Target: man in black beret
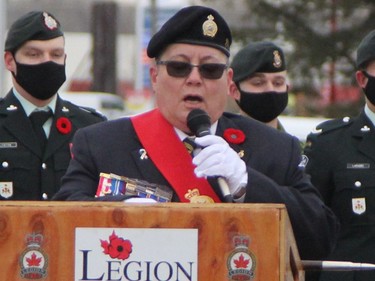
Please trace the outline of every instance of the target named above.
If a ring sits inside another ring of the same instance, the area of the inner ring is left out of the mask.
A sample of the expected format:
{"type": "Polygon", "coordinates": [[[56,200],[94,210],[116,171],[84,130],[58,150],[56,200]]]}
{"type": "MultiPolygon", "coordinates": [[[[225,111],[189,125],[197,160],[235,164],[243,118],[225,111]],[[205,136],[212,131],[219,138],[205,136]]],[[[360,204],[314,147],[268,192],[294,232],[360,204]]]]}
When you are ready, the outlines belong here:
{"type": "Polygon", "coordinates": [[[283,130],[282,126],[277,118],[284,110],[288,103],[288,89],[286,65],[283,49],[271,42],[265,41],[259,42],[252,42],[239,51],[234,57],[230,67],[234,70],[233,80],[236,85],[232,84],[232,95],[241,109],[241,113],[257,120],[277,129],[283,130]]]}
{"type": "Polygon", "coordinates": [[[180,10],[165,23],[149,42],[147,53],[154,61],[149,71],[157,107],[145,113],[95,125],[79,130],[73,140],[72,152],[74,156],[62,181],[62,186],[54,200],[70,200],[127,201],[128,193],[117,192],[108,196],[100,196],[107,193],[101,184],[100,173],[115,174],[129,179],[140,180],[164,187],[173,195],[171,201],[191,203],[238,202],[284,203],[288,209],[302,258],[316,259],[327,253],[332,247],[333,239],[330,235],[336,232],[336,221],[329,209],[323,204],[316,190],[298,165],[301,161],[298,140],[251,119],[236,114],[224,113],[233,74],[232,68],[228,68],[231,39],[231,34],[227,24],[220,14],[211,8],[200,6],[190,6],[180,10]],[[182,143],[190,139],[190,152],[182,143]]]}
{"type": "Polygon", "coordinates": [[[66,170],[71,157],[70,150],[70,142],[77,129],[107,119],[103,116],[92,110],[81,108],[61,99],[56,93],[65,80],[65,60],[66,60],[64,35],[59,22],[52,14],[44,11],[32,11],[21,17],[12,24],[8,32],[5,43],[4,54],[5,68],[11,72],[13,87],[0,103],[0,200],[50,200],[60,186],[60,180],[66,170]]]}
{"type": "MultiPolygon", "coordinates": [[[[375,210],[374,206],[375,198],[375,117],[375,30],[367,35],[358,46],[356,63],[357,67],[356,76],[357,83],[363,90],[366,102],[363,110],[357,117],[353,118],[348,117],[327,121],[317,126],[315,131],[308,136],[305,151],[309,159],[306,170],[310,175],[315,186],[319,189],[326,204],[330,206],[340,220],[341,230],[337,244],[328,260],[340,260],[365,263],[375,263],[374,251],[375,247],[375,210]]],[[[322,272],[320,280],[361,281],[375,280],[375,271],[352,271],[348,272],[322,272]]]]}

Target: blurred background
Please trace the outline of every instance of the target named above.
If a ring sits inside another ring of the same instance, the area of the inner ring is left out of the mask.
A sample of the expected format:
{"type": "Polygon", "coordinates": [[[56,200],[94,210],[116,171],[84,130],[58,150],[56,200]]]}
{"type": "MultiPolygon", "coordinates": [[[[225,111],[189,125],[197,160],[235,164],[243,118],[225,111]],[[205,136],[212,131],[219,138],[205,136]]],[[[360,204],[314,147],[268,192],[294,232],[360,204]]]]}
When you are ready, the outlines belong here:
{"type": "MultiPolygon", "coordinates": [[[[361,39],[371,30],[375,28],[375,2],[370,0],[222,0],[51,0],[0,0],[0,40],[4,42],[7,30],[13,21],[30,10],[45,10],[55,15],[62,25],[66,38],[67,68],[67,80],[61,89],[64,94],[74,94],[70,97],[99,92],[106,97],[107,106],[117,106],[123,116],[145,111],[153,107],[154,103],[148,75],[149,60],[145,51],[149,39],[168,18],[181,8],[188,5],[202,5],[214,7],[226,18],[233,32],[234,42],[231,51],[233,55],[245,44],[251,41],[272,40],[283,48],[286,55],[290,84],[290,101],[284,115],[323,118],[334,118],[357,115],[364,104],[362,91],[355,83],[355,51],[361,39]]],[[[10,74],[5,69],[1,60],[0,96],[4,96],[10,89],[10,74]]],[[[235,105],[229,101],[228,111],[236,111],[235,105]]]]}

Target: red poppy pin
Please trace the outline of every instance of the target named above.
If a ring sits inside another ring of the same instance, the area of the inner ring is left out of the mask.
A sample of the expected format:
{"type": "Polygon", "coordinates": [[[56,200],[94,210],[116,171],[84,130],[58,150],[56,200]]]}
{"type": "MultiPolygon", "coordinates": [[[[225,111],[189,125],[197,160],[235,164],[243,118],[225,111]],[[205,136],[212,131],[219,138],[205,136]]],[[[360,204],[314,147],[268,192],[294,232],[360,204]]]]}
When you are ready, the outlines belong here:
{"type": "Polygon", "coordinates": [[[69,119],[65,117],[61,117],[57,119],[56,126],[58,130],[61,134],[69,134],[71,132],[72,126],[72,125],[69,119]]]}
{"type": "Polygon", "coordinates": [[[227,142],[235,144],[240,144],[244,142],[246,137],[243,131],[237,129],[229,128],[224,131],[224,138],[227,142]]]}
{"type": "Polygon", "coordinates": [[[101,245],[104,250],[104,254],[108,255],[112,258],[115,259],[119,259],[123,260],[127,259],[132,251],[132,244],[130,240],[126,240],[122,238],[117,236],[113,230],[113,232],[109,238],[109,242],[104,240],[99,240],[101,241],[101,245]]]}

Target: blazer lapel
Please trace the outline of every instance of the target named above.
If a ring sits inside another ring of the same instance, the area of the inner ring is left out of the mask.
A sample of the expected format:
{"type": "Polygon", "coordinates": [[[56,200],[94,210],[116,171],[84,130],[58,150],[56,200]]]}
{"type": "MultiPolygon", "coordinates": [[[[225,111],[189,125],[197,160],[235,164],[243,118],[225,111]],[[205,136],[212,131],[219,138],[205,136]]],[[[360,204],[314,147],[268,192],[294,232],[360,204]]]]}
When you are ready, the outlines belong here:
{"type": "Polygon", "coordinates": [[[62,146],[71,141],[73,134],[78,129],[74,127],[73,122],[71,122],[72,128],[70,132],[66,134],[59,132],[56,125],[58,119],[64,117],[70,120],[74,115],[69,108],[64,106],[61,101],[60,97],[58,97],[54,116],[50,131],[46,149],[44,157],[46,159],[52,155],[62,146]]]}
{"type": "Polygon", "coordinates": [[[352,136],[357,140],[358,144],[358,150],[365,155],[375,161],[375,129],[370,120],[365,116],[364,112],[362,112],[354,125],[352,131],[352,136]]]}
{"type": "Polygon", "coordinates": [[[34,153],[40,157],[42,157],[42,152],[39,144],[36,137],[29,137],[34,135],[29,133],[33,131],[32,126],[21,105],[14,95],[10,92],[4,100],[4,103],[0,110],[0,115],[8,115],[3,124],[5,129],[12,135],[20,142],[27,147],[34,153]]]}
{"type": "MultiPolygon", "coordinates": [[[[233,121],[228,118],[224,116],[222,116],[219,120],[218,126],[217,130],[216,135],[220,136],[224,138],[224,134],[227,129],[233,129],[237,130],[242,131],[233,121]]],[[[250,154],[249,149],[247,149],[247,153],[245,153],[245,151],[244,147],[248,140],[248,136],[245,136],[245,139],[243,143],[237,144],[231,142],[227,140],[226,140],[232,149],[236,151],[242,160],[246,163],[247,163],[251,155],[250,154]]]]}

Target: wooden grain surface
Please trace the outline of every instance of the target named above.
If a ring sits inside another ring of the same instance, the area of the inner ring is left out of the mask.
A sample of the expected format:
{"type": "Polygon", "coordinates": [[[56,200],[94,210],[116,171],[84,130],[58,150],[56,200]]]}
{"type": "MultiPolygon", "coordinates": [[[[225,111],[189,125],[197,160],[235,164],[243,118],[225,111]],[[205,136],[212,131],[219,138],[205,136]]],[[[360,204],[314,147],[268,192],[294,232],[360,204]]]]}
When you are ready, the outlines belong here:
{"type": "Polygon", "coordinates": [[[289,264],[291,255],[295,261],[295,267],[300,269],[300,261],[284,205],[274,204],[212,204],[206,205],[182,203],[150,204],[138,204],[83,202],[19,202],[4,202],[0,206],[0,256],[1,280],[7,281],[26,280],[20,277],[20,270],[19,259],[26,246],[25,241],[26,235],[33,233],[41,233],[44,238],[42,249],[48,256],[47,277],[43,280],[63,281],[74,280],[74,257],[75,227],[153,228],[198,228],[198,277],[200,281],[217,280],[227,280],[228,271],[226,264],[228,256],[234,248],[232,241],[234,235],[249,235],[251,241],[248,249],[255,255],[257,263],[254,280],[269,281],[280,281],[303,280],[303,273],[292,271],[289,264]]]}

